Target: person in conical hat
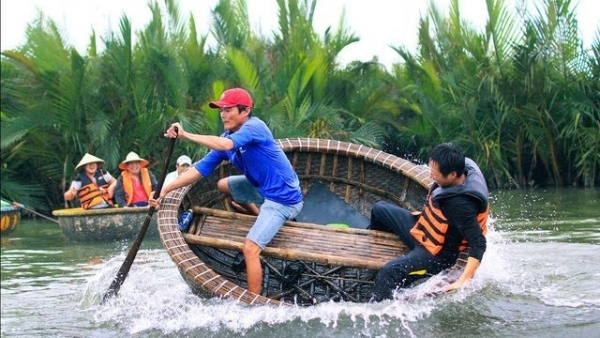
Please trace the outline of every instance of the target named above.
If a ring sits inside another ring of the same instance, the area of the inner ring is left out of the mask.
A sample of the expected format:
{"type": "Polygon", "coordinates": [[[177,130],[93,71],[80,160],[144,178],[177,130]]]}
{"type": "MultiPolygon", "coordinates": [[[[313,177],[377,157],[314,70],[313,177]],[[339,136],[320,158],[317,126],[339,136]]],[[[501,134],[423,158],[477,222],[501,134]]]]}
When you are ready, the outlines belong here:
{"type": "Polygon", "coordinates": [[[138,154],[132,151],[128,153],[125,160],[119,164],[119,168],[122,170],[128,170],[128,164],[134,162],[139,162],[140,166],[144,169],[149,163],[148,161],[142,158],[140,158],[138,154]]]}
{"type": "Polygon", "coordinates": [[[147,168],[149,162],[145,159],[141,158],[138,154],[132,151],[127,155],[125,160],[119,164],[119,168],[123,171],[117,180],[117,184],[114,197],[117,204],[122,207],[130,207],[147,206],[150,198],[157,185],[157,181],[154,175],[147,168]]]}
{"type": "Polygon", "coordinates": [[[83,209],[94,209],[111,207],[113,204],[112,198],[117,182],[115,178],[108,172],[101,168],[104,165],[105,161],[87,152],[76,166],[77,177],[73,180],[69,189],[64,194],[65,201],[71,201],[78,197],[83,209]]]}
{"type": "Polygon", "coordinates": [[[82,167],[88,164],[95,163],[97,163],[99,167],[103,165],[105,161],[95,156],[88,153],[86,153],[82,159],[80,161],[75,168],[75,171],[79,171],[82,167]]]}

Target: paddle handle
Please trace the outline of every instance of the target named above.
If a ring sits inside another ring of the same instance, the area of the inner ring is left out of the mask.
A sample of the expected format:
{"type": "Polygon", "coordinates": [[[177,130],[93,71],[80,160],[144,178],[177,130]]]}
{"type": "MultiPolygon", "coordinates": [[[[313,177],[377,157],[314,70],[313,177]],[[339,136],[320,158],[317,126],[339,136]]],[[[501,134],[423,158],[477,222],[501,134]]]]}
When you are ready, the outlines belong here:
{"type": "Polygon", "coordinates": [[[19,208],[26,210],[31,213],[38,216],[43,218],[47,220],[55,223],[58,224],[59,222],[58,220],[51,218],[35,211],[31,209],[24,206],[24,205],[20,203],[16,203],[19,208]]]}
{"type": "MultiPolygon", "coordinates": [[[[152,217],[156,208],[151,206],[145,218],[144,222],[127,255],[116,276],[102,299],[101,304],[104,304],[108,299],[117,294],[126,277],[137,254],[149,226],[152,217]]],[[[156,189],[155,189],[153,198],[156,199],[160,196],[160,192],[162,188],[169,167],[171,156],[173,151],[176,138],[172,138],[170,142],[168,151],[156,189]]],[[[175,128],[176,133],[179,131],[175,128]]]]}

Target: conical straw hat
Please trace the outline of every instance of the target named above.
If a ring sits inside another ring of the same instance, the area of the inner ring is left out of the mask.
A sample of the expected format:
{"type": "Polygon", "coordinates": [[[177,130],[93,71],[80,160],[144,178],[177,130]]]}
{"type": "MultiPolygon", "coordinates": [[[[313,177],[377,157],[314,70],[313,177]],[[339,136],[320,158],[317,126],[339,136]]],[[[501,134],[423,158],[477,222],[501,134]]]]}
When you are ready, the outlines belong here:
{"type": "Polygon", "coordinates": [[[146,167],[149,163],[148,161],[144,159],[139,157],[137,153],[133,152],[130,152],[127,156],[125,160],[119,164],[119,168],[122,170],[127,170],[127,164],[131,162],[135,162],[137,161],[141,162],[141,167],[146,167]]]}
{"type": "Polygon", "coordinates": [[[94,163],[99,163],[97,164],[102,165],[106,162],[105,161],[99,158],[88,153],[86,153],[79,163],[77,165],[75,168],[76,171],[87,164],[94,163]]]}

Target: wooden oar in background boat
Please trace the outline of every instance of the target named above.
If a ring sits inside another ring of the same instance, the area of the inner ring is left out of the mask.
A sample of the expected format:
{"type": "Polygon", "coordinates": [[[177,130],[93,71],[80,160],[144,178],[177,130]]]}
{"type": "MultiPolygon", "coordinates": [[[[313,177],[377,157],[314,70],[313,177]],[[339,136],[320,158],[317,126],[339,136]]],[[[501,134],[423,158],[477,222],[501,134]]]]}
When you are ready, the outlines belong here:
{"type": "MultiPolygon", "coordinates": [[[[147,214],[142,227],[117,274],[103,298],[101,304],[105,303],[110,297],[117,294],[127,275],[136,256],[148,228],[155,209],[155,207],[151,206],[147,214]]],[[[156,189],[155,189],[153,198],[157,199],[160,195],[165,178],[169,167],[171,155],[173,151],[176,138],[171,138],[169,148],[165,161],[156,189]]],[[[178,133],[178,129],[176,127],[174,132],[178,133]]]]}
{"type": "Polygon", "coordinates": [[[35,211],[29,208],[28,208],[23,204],[15,202],[12,202],[14,203],[10,203],[14,206],[25,210],[35,215],[43,218],[54,223],[59,224],[58,220],[51,218],[35,211]]]}

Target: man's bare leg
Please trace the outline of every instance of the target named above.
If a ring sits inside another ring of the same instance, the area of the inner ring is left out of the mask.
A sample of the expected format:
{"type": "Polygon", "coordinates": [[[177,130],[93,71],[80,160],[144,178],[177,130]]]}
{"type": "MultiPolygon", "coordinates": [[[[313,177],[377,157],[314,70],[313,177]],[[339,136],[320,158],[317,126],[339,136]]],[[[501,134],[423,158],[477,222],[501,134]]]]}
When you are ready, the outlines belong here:
{"type": "Polygon", "coordinates": [[[258,216],[260,209],[255,205],[257,204],[249,203],[238,203],[232,200],[231,205],[238,211],[246,214],[258,216]]]}
{"type": "Polygon", "coordinates": [[[260,254],[262,249],[252,241],[248,239],[245,239],[243,250],[244,257],[246,265],[247,280],[248,286],[248,290],[256,294],[260,294],[262,286],[262,267],[260,261],[260,254]]]}
{"type": "MultiPolygon", "coordinates": [[[[259,209],[256,204],[250,203],[238,203],[232,199],[231,203],[232,207],[236,209],[239,212],[243,213],[257,216],[259,213],[259,209]]],[[[231,198],[231,193],[229,189],[228,183],[226,178],[220,179],[217,184],[217,187],[220,192],[226,195],[231,198]]]]}

